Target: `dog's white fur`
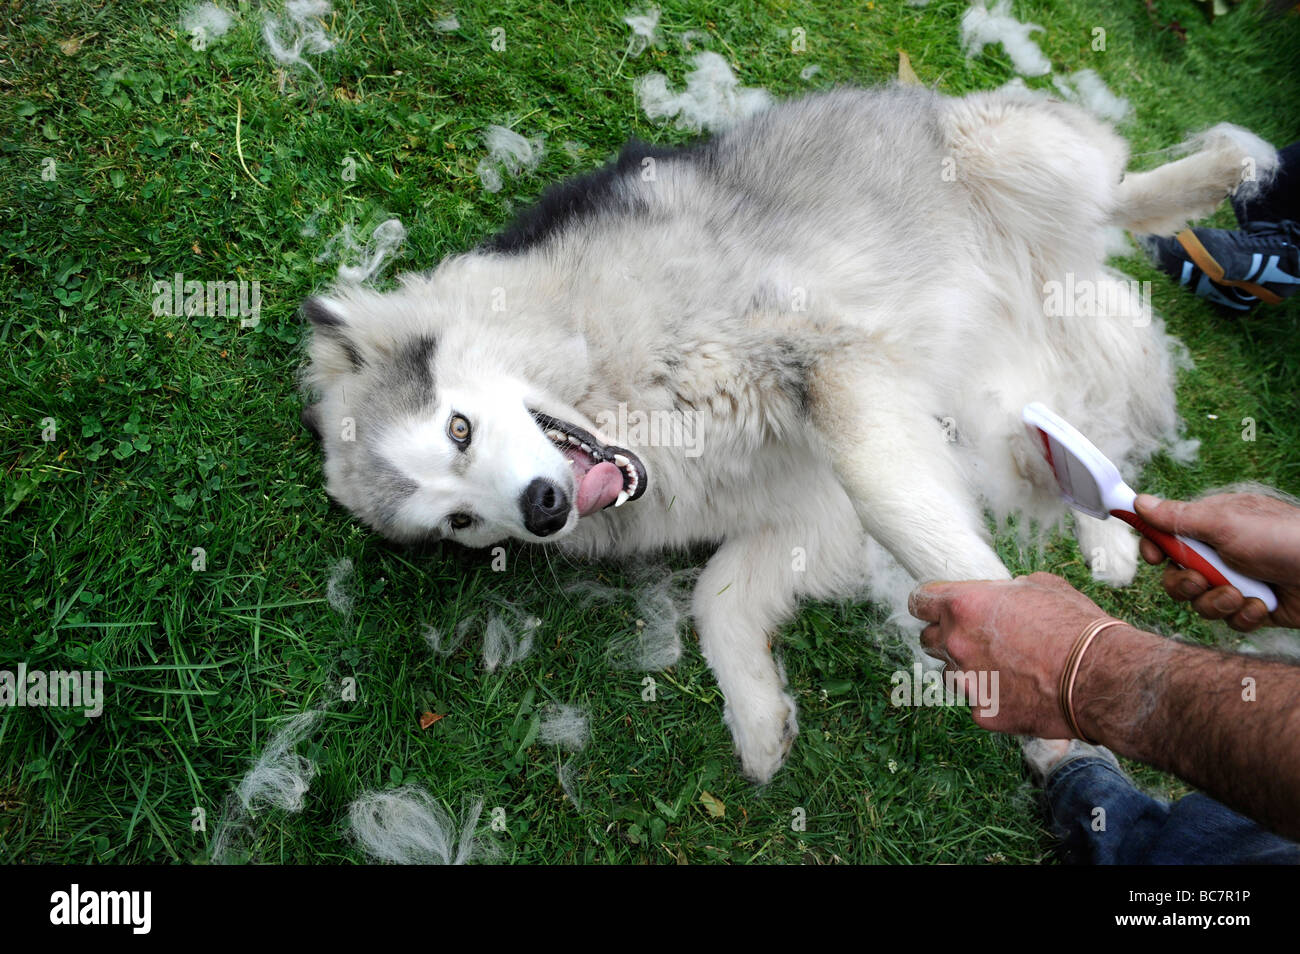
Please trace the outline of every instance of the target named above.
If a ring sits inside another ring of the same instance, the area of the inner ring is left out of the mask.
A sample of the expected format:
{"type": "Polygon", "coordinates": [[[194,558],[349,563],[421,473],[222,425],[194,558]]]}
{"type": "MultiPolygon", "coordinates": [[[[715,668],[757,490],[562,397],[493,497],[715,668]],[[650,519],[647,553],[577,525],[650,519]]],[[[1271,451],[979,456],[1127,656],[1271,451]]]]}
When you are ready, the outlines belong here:
{"type": "MultiPolygon", "coordinates": [[[[377,529],[400,539],[438,534],[477,547],[508,536],[542,543],[521,522],[518,495],[537,476],[573,489],[567,463],[528,414],[535,409],[618,443],[595,422],[618,407],[694,414],[701,455],[671,447],[633,446],[650,474],[645,497],[567,523],[544,541],[586,556],[630,554],[709,542],[718,545],[695,587],[694,616],[703,652],[726,698],[725,716],[746,774],[762,783],[781,766],[796,732],[796,707],[770,651],[770,638],[803,597],[834,598],[858,592],[865,572],[873,594],[901,614],[913,580],[1008,577],[990,544],[984,512],[1059,525],[1064,513],[1052,475],[1019,421],[1023,404],[1042,400],[1080,428],[1129,475],[1180,429],[1174,401],[1174,345],[1159,319],[1139,316],[1129,284],[1103,264],[1107,226],[1170,233],[1241,185],[1244,162],[1261,179],[1276,163],[1271,146],[1232,126],[1203,133],[1192,155],[1149,172],[1125,174],[1125,141],[1078,108],[1012,89],[952,99],[913,87],[870,91],[843,89],[776,106],[717,138],[703,153],[663,156],[613,177],[590,214],[560,220],[514,252],[477,251],[450,258],[389,295],[349,288],[314,302],[308,383],[316,395],[329,493],[377,529]],[[1045,284],[1068,276],[1114,290],[1127,311],[1086,318],[1045,316],[1045,284]],[[474,423],[472,452],[456,450],[444,432],[453,411],[474,423]],[[457,532],[445,520],[456,511],[474,514],[476,525],[457,532]],[[411,347],[418,336],[436,336],[436,346],[411,347]]],[[[1108,554],[1099,575],[1116,584],[1132,579],[1137,542],[1119,522],[1079,518],[1083,552],[1108,554]]]]}

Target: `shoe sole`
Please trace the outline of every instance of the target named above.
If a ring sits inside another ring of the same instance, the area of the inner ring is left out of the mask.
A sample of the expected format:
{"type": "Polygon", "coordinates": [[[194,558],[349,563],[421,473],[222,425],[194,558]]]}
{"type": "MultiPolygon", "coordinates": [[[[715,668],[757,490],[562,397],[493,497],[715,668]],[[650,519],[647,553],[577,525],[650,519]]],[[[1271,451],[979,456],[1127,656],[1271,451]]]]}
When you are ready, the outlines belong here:
{"type": "Polygon", "coordinates": [[[1253,282],[1242,280],[1230,280],[1225,278],[1225,271],[1207,250],[1191,229],[1178,233],[1176,238],[1193,262],[1216,284],[1240,288],[1268,304],[1282,304],[1283,298],[1265,287],[1253,282]]]}

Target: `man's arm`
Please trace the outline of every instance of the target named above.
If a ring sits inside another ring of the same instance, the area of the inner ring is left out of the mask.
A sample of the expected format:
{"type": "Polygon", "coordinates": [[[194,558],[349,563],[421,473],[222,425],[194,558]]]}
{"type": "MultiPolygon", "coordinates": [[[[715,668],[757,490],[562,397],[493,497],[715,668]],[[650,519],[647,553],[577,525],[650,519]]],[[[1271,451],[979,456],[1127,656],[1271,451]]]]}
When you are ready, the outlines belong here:
{"type": "Polygon", "coordinates": [[[1247,655],[1231,654],[1179,643],[1126,626],[1110,628],[1099,635],[1085,655],[1074,688],[1075,711],[1082,732],[1122,755],[1171,772],[1237,811],[1288,837],[1300,838],[1300,667],[1247,655]]]}
{"type": "MultiPolygon", "coordinates": [[[[1300,837],[1300,668],[1251,656],[1230,655],[1175,642],[1125,625],[1101,631],[1083,657],[1073,692],[1074,710],[1084,733],[1119,753],[1176,774],[1244,814],[1289,837],[1300,837]]],[[[911,599],[912,614],[930,623],[921,635],[925,650],[961,672],[998,671],[1000,691],[996,716],[974,715],[976,723],[989,730],[1051,738],[1069,738],[1073,734],[1060,709],[1058,682],[1071,647],[1090,622],[1107,616],[1093,602],[1053,575],[1040,573],[1008,582],[933,583],[917,588],[911,599]]]]}

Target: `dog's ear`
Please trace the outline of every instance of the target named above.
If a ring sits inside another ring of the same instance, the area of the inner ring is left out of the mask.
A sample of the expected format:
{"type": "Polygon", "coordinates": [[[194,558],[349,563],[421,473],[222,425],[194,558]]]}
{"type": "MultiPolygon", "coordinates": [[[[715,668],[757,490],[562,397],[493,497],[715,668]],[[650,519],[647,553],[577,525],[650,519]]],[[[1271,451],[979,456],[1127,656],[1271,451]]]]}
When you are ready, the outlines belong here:
{"type": "Polygon", "coordinates": [[[362,369],[365,363],[351,327],[344,305],[336,300],[324,297],[312,297],[305,300],[301,307],[301,315],[312,325],[313,335],[311,354],[313,361],[324,361],[330,365],[346,363],[346,368],[354,371],[362,369]]]}
{"type": "Polygon", "coordinates": [[[324,297],[314,297],[304,300],[299,312],[310,326],[310,334],[307,344],[307,353],[310,360],[304,379],[309,391],[324,395],[333,387],[364,368],[366,363],[359,331],[350,320],[347,305],[337,300],[324,297]]]}

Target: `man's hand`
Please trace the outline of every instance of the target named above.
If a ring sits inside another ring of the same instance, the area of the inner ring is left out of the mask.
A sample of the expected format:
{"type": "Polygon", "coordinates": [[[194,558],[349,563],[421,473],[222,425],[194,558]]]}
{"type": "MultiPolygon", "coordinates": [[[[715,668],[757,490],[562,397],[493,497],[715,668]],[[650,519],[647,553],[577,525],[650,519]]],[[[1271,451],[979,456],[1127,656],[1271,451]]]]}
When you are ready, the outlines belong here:
{"type": "MultiPolygon", "coordinates": [[[[1248,632],[1268,622],[1278,626],[1300,627],[1300,508],[1274,498],[1257,494],[1221,494],[1190,502],[1163,501],[1146,494],[1137,496],[1136,512],[1154,528],[1200,540],[1215,548],[1229,567],[1273,585],[1280,605],[1270,617],[1260,599],[1247,599],[1233,586],[1212,587],[1201,573],[1169,563],[1164,572],[1163,585],[1173,600],[1189,602],[1206,619],[1224,619],[1233,629],[1248,632]]],[[[1143,537],[1140,546],[1143,558],[1153,564],[1163,563],[1168,557],[1155,544],[1143,537]]]]}
{"type": "MultiPolygon", "coordinates": [[[[1300,748],[1294,742],[1300,735],[1300,667],[1249,655],[1235,655],[1183,644],[1119,624],[1100,633],[1082,658],[1075,687],[1075,711],[1082,732],[1118,753],[1172,773],[1289,838],[1300,838],[1300,748]]],[[[1056,576],[1040,573],[1010,581],[938,582],[918,587],[910,596],[911,614],[929,623],[921,635],[925,650],[961,672],[999,671],[997,716],[987,717],[974,710],[976,724],[995,731],[1067,739],[1072,734],[1059,708],[1059,679],[1072,645],[1089,624],[1107,614],[1056,576]]],[[[967,698],[977,698],[973,686],[966,685],[967,698]]],[[[1227,560],[1231,545],[1220,544],[1227,560]]],[[[1256,572],[1266,579],[1277,570],[1256,572]]]]}
{"type": "MultiPolygon", "coordinates": [[[[997,716],[989,717],[973,712],[977,725],[990,730],[1049,738],[1069,738],[1073,735],[1060,710],[1058,683],[1071,647],[1090,622],[1109,616],[1082,594],[1057,577],[1044,572],[1010,581],[936,582],[917,587],[908,599],[911,615],[929,623],[921,635],[922,646],[929,655],[946,661],[952,669],[971,674],[981,671],[999,671],[999,694],[997,716]]],[[[976,698],[973,686],[969,686],[966,698],[976,698]]]]}

